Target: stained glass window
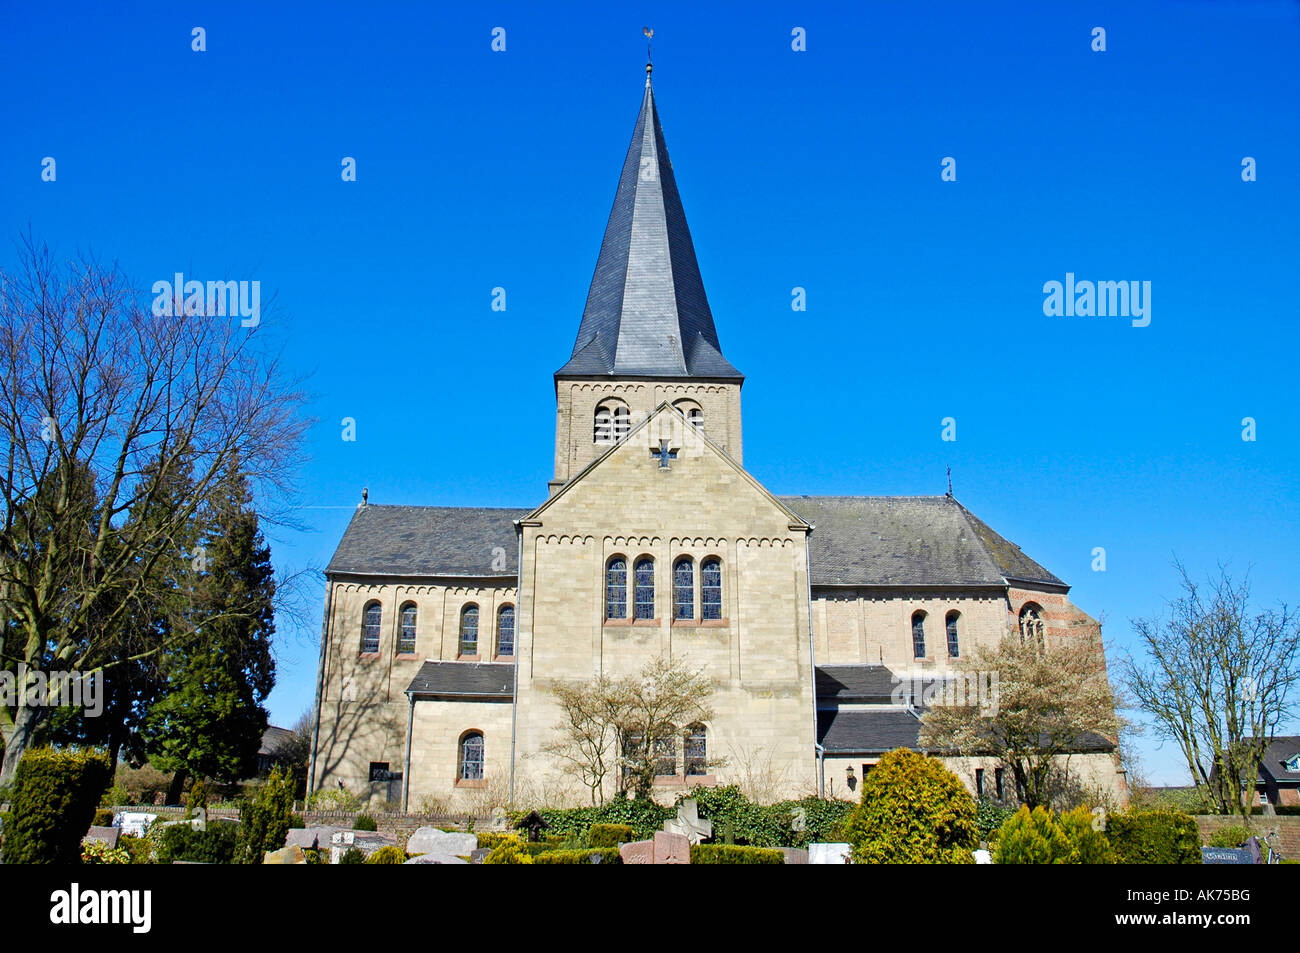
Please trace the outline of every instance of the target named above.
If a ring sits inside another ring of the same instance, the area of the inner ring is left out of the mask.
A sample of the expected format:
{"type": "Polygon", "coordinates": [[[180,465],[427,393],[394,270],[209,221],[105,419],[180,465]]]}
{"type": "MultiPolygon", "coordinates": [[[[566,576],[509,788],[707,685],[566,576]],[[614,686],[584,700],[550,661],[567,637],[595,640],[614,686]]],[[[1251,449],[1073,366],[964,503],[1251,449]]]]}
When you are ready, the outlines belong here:
{"type": "Polygon", "coordinates": [[[507,605],[499,609],[498,620],[498,630],[497,653],[498,657],[513,657],[514,653],[515,633],[515,611],[513,606],[507,605]]]}
{"type": "Polygon", "coordinates": [[[700,725],[693,725],[688,730],[685,740],[685,768],[687,776],[702,776],[707,774],[707,748],[706,729],[700,725]]]}
{"type": "Polygon", "coordinates": [[[481,780],[484,775],[484,739],[481,733],[472,732],[467,734],[462,738],[460,756],[460,779],[465,780],[481,780]]]}
{"type": "Polygon", "coordinates": [[[401,628],[398,649],[399,654],[414,654],[416,650],[416,633],[417,611],[415,605],[408,603],[402,607],[400,622],[401,628]]]}
{"type": "Polygon", "coordinates": [[[926,653],[925,641],[924,624],[925,613],[921,612],[916,612],[912,618],[912,631],[914,647],[914,658],[924,658],[926,653]]]}
{"type": "Polygon", "coordinates": [[[627,567],[626,560],[621,557],[615,557],[609,561],[606,574],[606,619],[623,619],[627,617],[627,567]]]}
{"type": "Polygon", "coordinates": [[[676,563],[674,570],[674,619],[683,620],[690,620],[694,618],[694,564],[689,558],[683,558],[676,563]]]}
{"type": "Polygon", "coordinates": [[[478,655],[478,638],[479,608],[474,605],[468,605],[462,610],[461,619],[459,651],[459,655],[478,655]]]}
{"type": "Polygon", "coordinates": [[[635,619],[653,619],[655,611],[654,572],[654,560],[649,557],[643,557],[635,563],[635,619]]]}
{"type": "Polygon", "coordinates": [[[948,613],[946,620],[946,629],[948,653],[949,657],[954,658],[959,657],[959,647],[958,624],[959,612],[953,611],[948,613]]]}
{"type": "Polygon", "coordinates": [[[379,602],[370,602],[363,611],[362,639],[361,650],[364,653],[375,653],[379,651],[382,611],[379,602]]]}
{"type": "Polygon", "coordinates": [[[701,567],[701,604],[703,620],[720,620],[722,616],[722,579],[721,564],[719,559],[711,557],[703,561],[701,567]]]}

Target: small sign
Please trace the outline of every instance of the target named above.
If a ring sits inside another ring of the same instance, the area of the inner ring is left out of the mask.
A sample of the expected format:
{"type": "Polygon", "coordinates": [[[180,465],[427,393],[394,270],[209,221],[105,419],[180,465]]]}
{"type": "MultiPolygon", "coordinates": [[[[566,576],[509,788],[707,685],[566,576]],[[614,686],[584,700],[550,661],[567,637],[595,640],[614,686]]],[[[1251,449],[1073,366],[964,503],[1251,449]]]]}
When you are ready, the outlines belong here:
{"type": "Polygon", "coordinates": [[[1252,864],[1257,862],[1253,857],[1250,850],[1238,848],[1228,848],[1202,847],[1203,864],[1252,864]]]}

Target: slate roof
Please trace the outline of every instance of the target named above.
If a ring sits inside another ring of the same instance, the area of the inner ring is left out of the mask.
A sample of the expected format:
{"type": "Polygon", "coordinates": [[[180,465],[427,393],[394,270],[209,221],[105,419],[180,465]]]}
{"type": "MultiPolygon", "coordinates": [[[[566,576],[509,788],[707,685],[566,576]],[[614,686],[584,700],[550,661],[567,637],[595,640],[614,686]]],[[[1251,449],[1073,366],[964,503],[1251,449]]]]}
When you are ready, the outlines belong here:
{"type": "Polygon", "coordinates": [[[1260,773],[1277,782],[1287,784],[1300,784],[1300,771],[1286,771],[1286,762],[1300,753],[1300,736],[1276,736],[1271,741],[1265,752],[1260,765],[1260,773]]]}
{"type": "Polygon", "coordinates": [[[884,704],[889,702],[898,683],[895,675],[887,666],[854,664],[850,665],[825,665],[815,667],[816,694],[819,705],[825,703],[865,703],[884,704]]]}
{"type": "Polygon", "coordinates": [[[935,586],[1004,586],[1007,581],[1065,587],[1065,583],[994,531],[950,496],[786,496],[779,499],[815,528],[810,537],[812,585],[935,586]]]}
{"type": "Polygon", "coordinates": [[[568,362],[556,373],[556,377],[601,375],[743,379],[743,375],[723,357],[661,127],[648,75],[643,100],[623,167],[573,351],[568,362]]]}
{"type": "Polygon", "coordinates": [[[262,736],[258,754],[271,757],[279,755],[285,748],[290,746],[296,741],[296,731],[275,726],[268,726],[262,736]]]}
{"type": "Polygon", "coordinates": [[[513,697],[514,665],[509,663],[464,662],[429,660],[424,662],[406,690],[408,694],[419,696],[459,696],[492,697],[508,699],[513,697]]]}
{"type": "MultiPolygon", "coordinates": [[[[828,753],[881,753],[901,747],[922,751],[919,741],[921,721],[917,713],[907,709],[882,707],[877,709],[819,710],[817,714],[818,740],[828,753]]],[[[1073,749],[1073,753],[1106,753],[1114,750],[1115,745],[1107,739],[1095,733],[1086,733],[1073,749]]]]}
{"type": "Polygon", "coordinates": [[[530,509],[385,505],[368,504],[357,508],[325,572],[362,574],[497,577],[517,578],[518,548],[517,535],[512,521],[525,517],[530,509]],[[494,560],[498,561],[504,549],[504,566],[493,568],[494,560]]]}

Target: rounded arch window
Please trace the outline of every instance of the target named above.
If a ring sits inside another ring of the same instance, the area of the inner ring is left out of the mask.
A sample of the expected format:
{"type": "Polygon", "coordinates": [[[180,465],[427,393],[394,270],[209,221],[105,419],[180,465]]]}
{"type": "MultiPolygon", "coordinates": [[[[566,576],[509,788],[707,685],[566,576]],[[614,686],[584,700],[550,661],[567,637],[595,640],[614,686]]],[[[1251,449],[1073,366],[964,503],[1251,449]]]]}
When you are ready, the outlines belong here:
{"type": "Polygon", "coordinates": [[[367,603],[363,610],[361,641],[360,649],[362,653],[372,654],[379,652],[382,611],[379,601],[372,601],[367,603]]]}
{"type": "Polygon", "coordinates": [[[463,656],[473,656],[478,654],[479,607],[473,603],[462,608],[459,638],[459,654],[463,656]]]}
{"type": "Polygon", "coordinates": [[[624,556],[616,555],[608,560],[606,568],[606,619],[627,619],[627,561],[624,556]]]}
{"type": "Polygon", "coordinates": [[[498,612],[497,639],[497,647],[496,656],[501,657],[513,657],[515,653],[515,609],[513,605],[502,605],[498,612]]]}
{"type": "Polygon", "coordinates": [[[414,603],[408,602],[402,605],[400,612],[400,630],[397,650],[399,654],[414,654],[416,650],[417,616],[417,609],[414,603]]]}
{"type": "Polygon", "coordinates": [[[923,659],[926,654],[924,623],[926,615],[925,611],[918,611],[913,614],[911,622],[914,653],[914,658],[923,659]]]}
{"type": "Polygon", "coordinates": [[[693,560],[688,556],[683,556],[674,563],[673,584],[674,620],[693,620],[695,616],[695,568],[693,560]]]}
{"type": "Polygon", "coordinates": [[[476,731],[469,731],[462,735],[459,743],[458,776],[460,780],[482,780],[484,776],[485,747],[483,733],[476,731]]]}
{"type": "Polygon", "coordinates": [[[950,658],[958,658],[960,654],[958,627],[960,613],[954,609],[947,614],[945,622],[948,654],[950,658]]]}
{"type": "Polygon", "coordinates": [[[1019,619],[1019,633],[1022,641],[1029,641],[1037,645],[1041,648],[1044,644],[1044,630],[1043,613],[1040,606],[1033,602],[1024,604],[1020,612],[1019,619]]]}
{"type": "Polygon", "coordinates": [[[597,405],[593,423],[593,438],[595,443],[605,445],[621,441],[630,432],[630,412],[626,404],[616,399],[607,399],[597,405]]]}

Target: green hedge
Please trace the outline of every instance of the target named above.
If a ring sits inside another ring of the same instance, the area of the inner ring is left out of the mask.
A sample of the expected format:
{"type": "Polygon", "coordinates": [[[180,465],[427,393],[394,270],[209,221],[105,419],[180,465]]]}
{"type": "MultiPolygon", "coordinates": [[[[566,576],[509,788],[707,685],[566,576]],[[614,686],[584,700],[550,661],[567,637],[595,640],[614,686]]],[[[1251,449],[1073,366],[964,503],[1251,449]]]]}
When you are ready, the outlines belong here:
{"type": "Polygon", "coordinates": [[[169,864],[175,861],[185,861],[214,864],[233,864],[238,844],[239,823],[213,820],[208,823],[206,830],[199,830],[188,824],[173,824],[163,828],[157,840],[156,863],[169,864]]]}
{"type": "Polygon", "coordinates": [[[1119,864],[1198,864],[1202,862],[1199,831],[1193,817],[1178,811],[1147,811],[1122,814],[1112,814],[1107,817],[1106,833],[1119,864]]]}
{"type": "Polygon", "coordinates": [[[404,864],[408,858],[404,850],[393,845],[388,845],[378,849],[367,858],[366,863],[375,865],[384,864],[388,865],[397,864],[404,864]]]}
{"type": "Polygon", "coordinates": [[[13,801],[5,829],[5,863],[80,863],[81,840],[90,826],[101,797],[111,781],[111,770],[107,759],[102,753],[90,751],[58,751],[47,747],[29,750],[20,761],[15,775],[13,801]]]}
{"type": "Polygon", "coordinates": [[[536,853],[533,858],[534,864],[590,864],[592,856],[601,856],[601,863],[608,864],[622,864],[622,859],[618,849],[611,847],[570,850],[552,850],[536,853]]]}
{"type": "Polygon", "coordinates": [[[690,847],[690,864],[784,864],[785,858],[781,850],[777,849],[721,844],[695,844],[690,847]]]}
{"type": "Polygon", "coordinates": [[[630,825],[622,824],[593,824],[587,832],[587,838],[591,848],[615,848],[620,844],[635,841],[635,834],[633,829],[630,825]]]}

